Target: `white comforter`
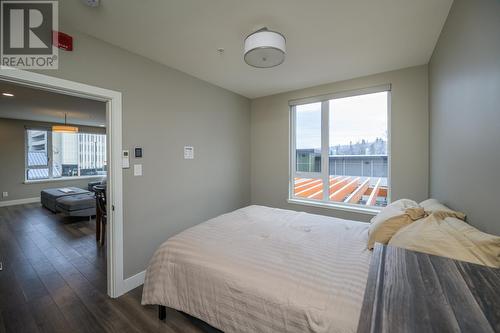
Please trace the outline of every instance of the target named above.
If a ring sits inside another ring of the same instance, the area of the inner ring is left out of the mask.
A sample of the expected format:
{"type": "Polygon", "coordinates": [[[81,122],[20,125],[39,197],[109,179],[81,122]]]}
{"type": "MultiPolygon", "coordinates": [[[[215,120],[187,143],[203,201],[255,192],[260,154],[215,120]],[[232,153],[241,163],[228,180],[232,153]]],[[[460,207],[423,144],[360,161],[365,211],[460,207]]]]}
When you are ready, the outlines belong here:
{"type": "Polygon", "coordinates": [[[142,304],[160,304],[185,312],[227,332],[356,332],[368,271],[371,252],[366,249],[368,224],[299,212],[256,206],[250,206],[215,218],[187,230],[169,239],[156,251],[147,270],[143,292],[142,304]]]}

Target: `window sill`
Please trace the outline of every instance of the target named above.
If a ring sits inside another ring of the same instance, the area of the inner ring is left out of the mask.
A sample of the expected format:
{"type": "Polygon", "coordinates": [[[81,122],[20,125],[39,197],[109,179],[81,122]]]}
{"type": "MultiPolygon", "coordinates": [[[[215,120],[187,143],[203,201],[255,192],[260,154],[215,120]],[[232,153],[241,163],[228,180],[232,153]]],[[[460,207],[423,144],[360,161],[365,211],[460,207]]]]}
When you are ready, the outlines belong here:
{"type": "Polygon", "coordinates": [[[30,180],[26,180],[22,183],[27,184],[50,183],[55,182],[71,181],[75,181],[87,179],[101,179],[107,176],[105,175],[93,175],[91,176],[70,177],[53,178],[51,179],[30,180]]]}
{"type": "Polygon", "coordinates": [[[330,203],[318,202],[293,198],[290,198],[286,201],[291,204],[295,204],[314,207],[324,208],[344,211],[357,213],[374,216],[378,214],[381,210],[381,208],[375,207],[360,207],[344,205],[339,203],[330,203]]]}

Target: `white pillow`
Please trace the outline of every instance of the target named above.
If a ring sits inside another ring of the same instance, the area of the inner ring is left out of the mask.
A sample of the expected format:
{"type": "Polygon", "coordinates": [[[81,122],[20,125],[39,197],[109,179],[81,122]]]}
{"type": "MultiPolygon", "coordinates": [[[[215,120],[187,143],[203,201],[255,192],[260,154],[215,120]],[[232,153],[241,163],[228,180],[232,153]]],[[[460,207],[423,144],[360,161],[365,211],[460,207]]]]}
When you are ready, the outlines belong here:
{"type": "Polygon", "coordinates": [[[402,199],[394,202],[383,208],[376,216],[372,218],[369,230],[369,234],[367,247],[371,250],[376,242],[384,244],[387,244],[395,233],[400,229],[408,225],[417,219],[424,217],[425,213],[423,209],[414,201],[406,199],[402,199]]]}
{"type": "Polygon", "coordinates": [[[465,221],[466,217],[464,213],[457,211],[453,210],[441,203],[437,200],[432,198],[421,202],[420,205],[425,211],[429,215],[434,214],[438,215],[439,218],[443,219],[447,217],[453,217],[465,221]]]}

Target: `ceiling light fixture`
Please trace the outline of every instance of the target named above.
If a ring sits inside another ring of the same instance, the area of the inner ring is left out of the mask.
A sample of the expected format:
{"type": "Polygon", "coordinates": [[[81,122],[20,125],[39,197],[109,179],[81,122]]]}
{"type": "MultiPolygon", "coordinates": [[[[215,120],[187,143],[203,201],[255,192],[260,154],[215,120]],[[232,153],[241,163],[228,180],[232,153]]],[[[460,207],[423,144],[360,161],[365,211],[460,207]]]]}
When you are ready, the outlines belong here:
{"type": "Polygon", "coordinates": [[[79,131],[78,127],[72,126],[68,126],[67,123],[67,115],[65,112],[64,119],[64,125],[53,125],[52,128],[52,132],[59,133],[76,133],[79,131]]]}
{"type": "Polygon", "coordinates": [[[285,60],[286,48],[286,39],[281,33],[270,31],[265,27],[246,37],[245,41],[244,56],[244,60],[248,65],[259,68],[268,68],[278,66],[285,60]]]}
{"type": "Polygon", "coordinates": [[[2,93],[3,96],[10,97],[14,97],[14,94],[10,93],[2,93]]]}

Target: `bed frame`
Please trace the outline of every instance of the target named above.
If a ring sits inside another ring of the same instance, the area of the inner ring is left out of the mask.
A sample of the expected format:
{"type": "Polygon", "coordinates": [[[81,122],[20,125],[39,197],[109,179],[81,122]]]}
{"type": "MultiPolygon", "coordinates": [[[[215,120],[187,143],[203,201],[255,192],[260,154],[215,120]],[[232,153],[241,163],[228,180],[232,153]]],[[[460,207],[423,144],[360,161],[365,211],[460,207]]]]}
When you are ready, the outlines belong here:
{"type": "Polygon", "coordinates": [[[158,314],[159,320],[165,320],[166,316],[166,306],[161,305],[157,306],[159,307],[158,310],[159,310],[158,314]]]}

